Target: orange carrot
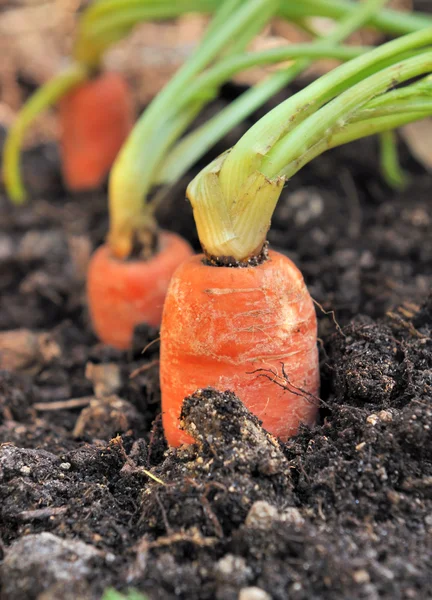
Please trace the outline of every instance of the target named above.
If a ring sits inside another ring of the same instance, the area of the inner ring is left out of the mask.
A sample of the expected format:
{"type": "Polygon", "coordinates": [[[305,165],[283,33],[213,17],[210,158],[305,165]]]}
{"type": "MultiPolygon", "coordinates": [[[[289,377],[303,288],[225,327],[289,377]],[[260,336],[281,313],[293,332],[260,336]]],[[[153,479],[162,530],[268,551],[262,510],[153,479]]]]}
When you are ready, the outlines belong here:
{"type": "Polygon", "coordinates": [[[98,187],[106,177],[116,156],[132,127],[134,118],[132,101],[128,87],[120,74],[106,72],[83,84],[64,97],[59,104],[59,113],[62,131],[61,138],[62,169],[65,182],[70,189],[76,191],[91,189],[98,187]]]}
{"type": "Polygon", "coordinates": [[[90,314],[95,332],[102,341],[120,349],[127,349],[131,345],[134,327],[143,323],[156,327],[160,325],[164,299],[172,275],[177,266],[192,255],[192,250],[188,243],[179,236],[163,230],[159,235],[159,249],[149,260],[119,260],[112,255],[108,245],[101,246],[94,254],[91,260],[87,277],[87,289],[90,314]]]}
{"type": "Polygon", "coordinates": [[[233,390],[249,409],[262,420],[265,429],[285,440],[297,432],[300,423],[313,424],[318,409],[315,400],[319,386],[316,315],[312,301],[300,272],[290,259],[274,251],[269,251],[268,259],[257,266],[239,267],[217,267],[205,263],[203,255],[194,256],[178,268],[171,281],[166,298],[161,329],[161,381],[163,426],[168,443],[173,446],[194,441],[180,427],[179,417],[183,399],[197,389],[210,386],[220,391],[233,390]]]}

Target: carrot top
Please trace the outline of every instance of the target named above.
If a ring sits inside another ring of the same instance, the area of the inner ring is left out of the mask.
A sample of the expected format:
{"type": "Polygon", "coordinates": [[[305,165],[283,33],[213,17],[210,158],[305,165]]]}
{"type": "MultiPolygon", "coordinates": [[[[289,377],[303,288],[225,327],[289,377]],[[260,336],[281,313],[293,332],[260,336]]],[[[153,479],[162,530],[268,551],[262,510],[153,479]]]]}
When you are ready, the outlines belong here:
{"type": "MultiPolygon", "coordinates": [[[[156,98],[141,117],[123,148],[114,165],[110,180],[110,229],[109,240],[112,252],[119,258],[127,256],[132,248],[134,238],[140,237],[139,228],[153,227],[152,214],[159,195],[153,204],[146,203],[147,196],[156,183],[174,183],[217,141],[233,127],[309,66],[314,58],[326,56],[347,60],[364,52],[365,48],[347,48],[339,44],[358,28],[374,19],[386,0],[369,0],[354,7],[342,0],[342,17],[335,29],[325,38],[319,38],[310,44],[291,45],[286,48],[258,53],[244,53],[247,44],[272,16],[283,11],[285,3],[278,0],[226,0],[216,13],[203,40],[197,50],[156,98]],[[268,64],[298,57],[297,62],[281,69],[266,81],[246,92],[219,115],[177,143],[177,141],[204,105],[215,97],[221,84],[237,72],[258,64],[268,64]]],[[[408,19],[406,29],[424,26],[429,20],[420,18],[413,23],[408,19]]],[[[312,15],[315,0],[306,0],[312,15]]],[[[392,25],[394,15],[390,11],[389,21],[392,25]]]]}
{"type": "Polygon", "coordinates": [[[401,37],[348,62],[322,77],[272,110],[252,127],[231,150],[220,157],[200,173],[188,187],[188,196],[192,204],[200,240],[205,251],[213,257],[229,257],[237,261],[244,261],[260,252],[264,244],[272,215],[284,183],[309,161],[328,149],[368,135],[389,130],[432,114],[432,26],[421,31],[401,37]],[[415,78],[419,79],[402,87],[396,87],[415,78]]]}

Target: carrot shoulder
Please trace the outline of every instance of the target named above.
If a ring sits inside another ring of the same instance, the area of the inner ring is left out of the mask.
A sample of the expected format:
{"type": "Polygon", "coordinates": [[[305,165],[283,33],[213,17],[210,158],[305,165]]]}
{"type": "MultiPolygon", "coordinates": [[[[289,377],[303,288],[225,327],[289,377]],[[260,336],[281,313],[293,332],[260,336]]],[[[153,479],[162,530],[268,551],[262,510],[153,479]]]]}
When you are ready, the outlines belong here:
{"type": "Polygon", "coordinates": [[[116,156],[132,127],[134,119],[131,95],[126,83],[120,74],[112,73],[104,73],[76,88],[59,102],[59,113],[61,128],[61,147],[63,176],[68,187],[75,191],[97,188],[107,175],[116,156]]]}
{"type": "Polygon", "coordinates": [[[104,245],[97,249],[91,260],[87,276],[87,294],[90,314],[94,330],[100,339],[105,343],[121,349],[130,348],[134,327],[144,323],[156,327],[160,327],[164,299],[172,275],[180,263],[187,259],[192,253],[192,249],[184,239],[172,232],[162,231],[159,234],[159,251],[149,260],[120,260],[112,256],[109,246],[104,245]]]}
{"type": "Polygon", "coordinates": [[[270,250],[268,259],[260,265],[243,268],[217,267],[204,264],[202,255],[193,257],[179,267],[172,279],[165,302],[161,332],[161,381],[163,424],[168,443],[173,446],[192,442],[191,438],[180,429],[179,416],[183,399],[197,389],[210,386],[222,391],[233,390],[249,409],[260,418],[268,431],[284,439],[297,432],[300,422],[313,424],[317,410],[315,399],[319,388],[319,375],[316,339],[316,317],[313,304],[300,272],[289,258],[270,250]],[[282,365],[287,378],[283,376],[282,365]]]}

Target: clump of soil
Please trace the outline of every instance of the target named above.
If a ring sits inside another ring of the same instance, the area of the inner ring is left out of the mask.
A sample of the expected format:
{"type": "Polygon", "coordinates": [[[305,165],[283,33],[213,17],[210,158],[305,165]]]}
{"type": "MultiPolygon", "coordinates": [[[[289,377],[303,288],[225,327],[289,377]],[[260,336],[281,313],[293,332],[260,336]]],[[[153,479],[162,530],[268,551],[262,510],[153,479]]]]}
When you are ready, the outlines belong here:
{"type": "MultiPolygon", "coordinates": [[[[102,346],[93,335],[86,312],[84,287],[86,267],[91,250],[102,241],[107,228],[106,193],[67,196],[58,179],[58,162],[52,151],[27,155],[26,169],[38,193],[28,206],[16,210],[0,197],[0,330],[0,398],[0,598],[7,600],[99,599],[109,585],[122,590],[135,586],[151,599],[238,599],[425,599],[431,596],[432,480],[432,298],[432,220],[430,216],[430,179],[401,147],[404,167],[411,172],[411,186],[404,192],[389,191],[376,171],[376,141],[369,140],[326,154],[300,172],[288,185],[279,203],[269,237],[270,246],[288,254],[302,270],[317,305],[321,343],[322,406],[317,427],[304,429],[284,446],[269,435],[231,392],[198,391],[184,402],[183,424],[197,442],[187,449],[167,450],[161,429],[157,331],[142,327],[136,333],[133,351],[122,352],[102,346]]],[[[160,209],[161,224],[184,235],[197,248],[196,232],[182,186],[160,209]]]]}

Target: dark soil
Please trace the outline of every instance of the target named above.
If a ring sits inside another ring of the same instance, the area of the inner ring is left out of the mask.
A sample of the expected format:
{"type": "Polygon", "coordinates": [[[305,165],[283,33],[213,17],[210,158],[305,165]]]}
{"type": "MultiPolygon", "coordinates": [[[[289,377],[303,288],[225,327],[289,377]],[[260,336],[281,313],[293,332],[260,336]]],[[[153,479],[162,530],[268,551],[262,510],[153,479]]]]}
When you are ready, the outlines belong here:
{"type": "MultiPolygon", "coordinates": [[[[2,600],[98,599],[107,587],[138,588],[151,599],[285,600],[422,599],[432,598],[432,374],[432,254],[431,180],[401,147],[405,167],[411,174],[410,186],[403,192],[390,191],[379,177],[376,141],[368,140],[332,152],[315,161],[292,180],[280,200],[269,238],[271,246],[289,254],[302,270],[317,305],[322,351],[322,405],[319,424],[312,430],[304,429],[285,446],[272,439],[232,394],[203,391],[186,400],[183,419],[198,441],[194,447],[167,452],[159,421],[158,343],[141,350],[157,337],[157,331],[137,330],[134,351],[123,353],[100,345],[92,334],[85,307],[84,278],[89,252],[102,241],[107,228],[106,193],[67,196],[60,184],[57,155],[53,147],[39,148],[26,155],[25,170],[35,197],[26,207],[16,209],[1,198],[0,247],[0,330],[0,389],[0,596],[2,600]]],[[[184,198],[185,181],[160,209],[161,224],[182,234],[198,247],[191,212],[184,198]]]]}

